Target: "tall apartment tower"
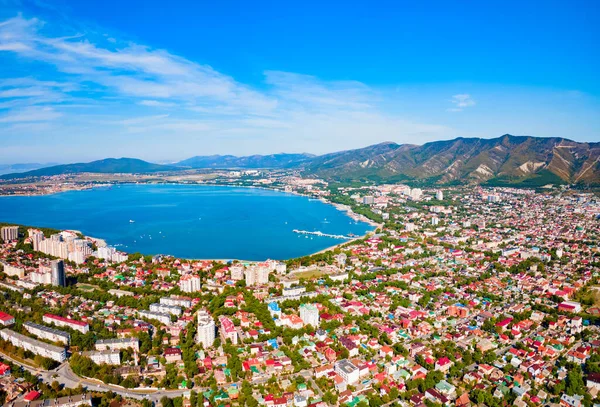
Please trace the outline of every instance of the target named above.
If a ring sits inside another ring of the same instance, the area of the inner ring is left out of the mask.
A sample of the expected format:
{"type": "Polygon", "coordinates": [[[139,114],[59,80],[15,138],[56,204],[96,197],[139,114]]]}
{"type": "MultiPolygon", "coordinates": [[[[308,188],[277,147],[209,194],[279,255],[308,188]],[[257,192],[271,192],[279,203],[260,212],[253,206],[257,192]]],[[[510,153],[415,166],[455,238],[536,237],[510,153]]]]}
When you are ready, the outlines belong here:
{"type": "Polygon", "coordinates": [[[64,264],[63,260],[55,260],[51,262],[51,277],[52,285],[66,287],[66,277],[64,268],[64,264]]]}
{"type": "Polygon", "coordinates": [[[200,310],[198,314],[197,323],[198,321],[197,334],[197,343],[203,344],[204,350],[212,346],[214,342],[215,338],[215,323],[211,315],[205,310],[200,310]]]}
{"type": "Polygon", "coordinates": [[[2,227],[0,230],[0,236],[4,242],[10,241],[18,239],[18,226],[5,226],[7,227],[2,227]]]}

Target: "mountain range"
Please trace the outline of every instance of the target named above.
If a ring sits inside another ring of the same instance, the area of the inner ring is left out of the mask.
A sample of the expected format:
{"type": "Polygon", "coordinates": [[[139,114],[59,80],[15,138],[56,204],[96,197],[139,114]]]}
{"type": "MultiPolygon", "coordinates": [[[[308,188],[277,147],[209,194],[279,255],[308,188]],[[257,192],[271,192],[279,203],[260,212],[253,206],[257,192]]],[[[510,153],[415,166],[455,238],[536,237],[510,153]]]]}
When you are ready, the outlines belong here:
{"type": "Polygon", "coordinates": [[[0,176],[0,179],[12,179],[36,177],[84,173],[150,173],[172,171],[180,170],[180,167],[164,165],[150,163],[139,159],[129,158],[109,158],[86,163],[81,163],[57,165],[20,173],[13,173],[0,176]]]}
{"type": "Polygon", "coordinates": [[[9,179],[88,172],[105,173],[153,173],[207,168],[214,169],[294,169],[306,176],[338,181],[410,182],[429,184],[475,183],[493,185],[536,186],[567,183],[600,184],[600,143],[581,143],[562,138],[549,138],[507,135],[492,139],[472,138],[460,138],[417,145],[386,142],[359,149],[343,151],[317,156],[306,154],[288,154],[258,155],[239,157],[228,155],[197,156],[169,165],[154,164],[132,158],[108,159],[85,163],[60,165],[17,174],[4,175],[0,178],[9,179]]]}

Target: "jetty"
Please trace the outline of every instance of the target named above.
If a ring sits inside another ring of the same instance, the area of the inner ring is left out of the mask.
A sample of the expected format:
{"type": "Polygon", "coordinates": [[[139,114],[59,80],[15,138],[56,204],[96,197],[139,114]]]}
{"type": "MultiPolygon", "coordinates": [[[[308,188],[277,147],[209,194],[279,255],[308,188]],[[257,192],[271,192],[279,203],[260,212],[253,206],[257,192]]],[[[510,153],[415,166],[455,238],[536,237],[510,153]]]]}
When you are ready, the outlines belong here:
{"type": "Polygon", "coordinates": [[[352,239],[352,237],[343,235],[337,235],[324,233],[320,231],[309,231],[294,229],[293,232],[298,234],[311,235],[323,237],[327,237],[337,239],[342,239],[346,240],[348,239],[352,239]]]}

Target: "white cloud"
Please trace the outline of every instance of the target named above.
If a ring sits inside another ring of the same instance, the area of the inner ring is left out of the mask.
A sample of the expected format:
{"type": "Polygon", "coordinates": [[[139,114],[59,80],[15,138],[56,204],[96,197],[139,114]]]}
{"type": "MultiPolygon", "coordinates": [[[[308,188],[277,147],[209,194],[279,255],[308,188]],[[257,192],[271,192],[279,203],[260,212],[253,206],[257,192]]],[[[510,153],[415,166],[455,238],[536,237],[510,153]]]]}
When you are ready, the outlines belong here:
{"type": "MultiPolygon", "coordinates": [[[[389,97],[362,83],[354,81],[324,81],[314,76],[272,70],[264,72],[264,87],[251,87],[213,69],[165,51],[120,41],[110,36],[89,34],[58,37],[46,34],[48,25],[38,20],[18,16],[0,24],[0,55],[14,54],[24,60],[42,62],[54,68],[53,81],[22,78],[0,81],[0,108],[11,109],[0,120],[5,123],[16,120],[35,122],[54,120],[62,115],[63,132],[99,138],[103,133],[124,139],[144,136],[144,145],[152,148],[147,139],[162,144],[155,150],[162,152],[172,148],[171,154],[194,155],[190,148],[203,148],[203,153],[234,153],[238,154],[281,151],[307,151],[320,153],[349,148],[355,148],[386,140],[414,143],[457,135],[454,131],[444,126],[428,124],[388,114],[382,106],[389,102],[389,97]],[[99,106],[101,111],[87,114],[66,109],[65,100],[71,106],[99,106]],[[41,105],[37,110],[25,111],[36,105],[41,105]]],[[[469,95],[454,95],[452,104],[461,109],[474,104],[469,95]]],[[[141,150],[136,149],[121,155],[139,155],[141,150]]],[[[85,137],[70,142],[83,144],[85,137]]]]}
{"type": "Polygon", "coordinates": [[[156,107],[171,107],[176,105],[173,103],[157,101],[158,100],[143,100],[137,103],[143,106],[156,107]]]}
{"type": "Polygon", "coordinates": [[[476,103],[469,94],[457,94],[452,96],[451,103],[455,106],[446,110],[453,112],[459,112],[464,110],[464,108],[471,107],[475,105],[476,103]]]}
{"type": "Polygon", "coordinates": [[[26,109],[14,110],[1,116],[0,117],[0,123],[30,122],[37,122],[55,120],[61,117],[62,114],[49,107],[31,107],[26,109]]]}

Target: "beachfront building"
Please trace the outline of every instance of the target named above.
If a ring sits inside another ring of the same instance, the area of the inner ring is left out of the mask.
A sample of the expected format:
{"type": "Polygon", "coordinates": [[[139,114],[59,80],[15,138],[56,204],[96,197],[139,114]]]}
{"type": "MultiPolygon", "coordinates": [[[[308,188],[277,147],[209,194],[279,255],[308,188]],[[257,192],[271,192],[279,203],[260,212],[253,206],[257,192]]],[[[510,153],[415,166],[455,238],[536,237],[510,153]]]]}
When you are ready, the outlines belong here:
{"type": "Polygon", "coordinates": [[[245,270],[245,278],[246,286],[248,287],[256,285],[264,285],[268,283],[270,271],[270,268],[262,265],[257,265],[249,267],[245,270]]]}
{"type": "Polygon", "coordinates": [[[4,242],[12,241],[18,239],[18,226],[5,226],[0,229],[0,236],[4,242]]]}

